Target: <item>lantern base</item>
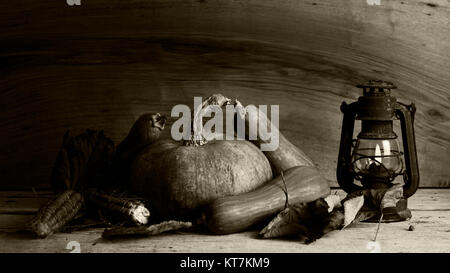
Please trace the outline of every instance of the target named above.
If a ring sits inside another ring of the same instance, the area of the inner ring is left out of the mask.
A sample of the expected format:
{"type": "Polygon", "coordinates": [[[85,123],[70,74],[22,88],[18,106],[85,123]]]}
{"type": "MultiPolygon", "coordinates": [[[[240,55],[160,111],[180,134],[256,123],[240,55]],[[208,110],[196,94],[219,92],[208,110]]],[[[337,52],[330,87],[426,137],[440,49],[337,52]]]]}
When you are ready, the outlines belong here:
{"type": "MultiPolygon", "coordinates": [[[[383,212],[383,217],[381,222],[385,223],[394,222],[398,222],[405,221],[409,220],[412,216],[411,212],[407,207],[407,199],[405,198],[401,198],[397,203],[397,207],[388,208],[384,209],[383,212]]],[[[381,215],[381,213],[369,219],[364,221],[365,222],[379,222],[381,215]]]]}

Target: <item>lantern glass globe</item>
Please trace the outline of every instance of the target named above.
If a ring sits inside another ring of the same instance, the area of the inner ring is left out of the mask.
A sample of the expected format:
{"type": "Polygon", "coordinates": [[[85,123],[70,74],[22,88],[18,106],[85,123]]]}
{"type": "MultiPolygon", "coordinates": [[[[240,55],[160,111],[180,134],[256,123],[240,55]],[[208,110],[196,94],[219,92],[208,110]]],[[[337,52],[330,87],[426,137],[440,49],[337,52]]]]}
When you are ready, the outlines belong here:
{"type": "Polygon", "coordinates": [[[403,168],[402,154],[399,149],[399,144],[397,139],[357,139],[356,144],[353,150],[352,160],[353,164],[353,171],[360,176],[366,176],[378,178],[393,178],[397,175],[400,174],[403,168]]]}

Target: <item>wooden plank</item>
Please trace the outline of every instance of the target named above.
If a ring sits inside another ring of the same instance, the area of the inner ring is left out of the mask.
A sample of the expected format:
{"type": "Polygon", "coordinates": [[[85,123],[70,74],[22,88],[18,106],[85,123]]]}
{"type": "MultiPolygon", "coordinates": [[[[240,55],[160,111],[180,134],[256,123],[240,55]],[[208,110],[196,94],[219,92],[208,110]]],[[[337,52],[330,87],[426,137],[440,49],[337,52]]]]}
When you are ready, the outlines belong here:
{"type": "MultiPolygon", "coordinates": [[[[80,242],[81,252],[191,252],[252,253],[279,252],[283,253],[290,252],[350,252],[365,253],[373,250],[366,245],[371,241],[375,234],[376,224],[372,223],[359,223],[341,231],[334,231],[308,246],[294,241],[286,240],[269,240],[257,238],[257,231],[252,231],[241,233],[221,236],[184,232],[180,232],[172,234],[166,234],[145,238],[128,238],[112,240],[100,239],[102,229],[94,229],[69,233],[57,233],[46,239],[35,239],[29,234],[24,232],[14,233],[0,231],[0,252],[70,252],[66,248],[69,241],[80,242]]],[[[382,224],[377,239],[380,245],[380,252],[450,252],[450,220],[448,211],[414,211],[412,220],[408,222],[382,224]],[[410,223],[415,226],[415,231],[408,231],[410,223]]]]}
{"type": "MultiPolygon", "coordinates": [[[[260,252],[370,252],[366,245],[373,237],[376,227],[374,223],[362,223],[353,225],[342,231],[335,231],[327,235],[311,245],[304,245],[288,240],[263,240],[257,238],[257,231],[252,231],[222,236],[211,235],[201,232],[180,232],[172,234],[164,234],[147,238],[107,240],[100,238],[103,229],[91,229],[69,233],[57,233],[46,239],[42,240],[33,238],[28,229],[28,224],[32,217],[31,214],[22,214],[0,213],[0,252],[70,252],[66,248],[68,241],[79,241],[82,252],[224,252],[228,253],[249,252],[255,253],[260,252]]],[[[397,223],[382,224],[378,237],[382,252],[450,252],[450,189],[422,189],[410,198],[409,205],[412,211],[413,216],[410,221],[397,223]],[[407,231],[410,225],[414,225],[415,231],[407,231]]],[[[28,210],[36,209],[38,204],[29,201],[35,193],[27,192],[0,192],[0,204],[9,197],[20,205],[22,199],[28,206],[28,210]]],[[[37,193],[43,197],[52,195],[48,193],[37,193]]],[[[24,204],[20,207],[27,208],[24,204]]]]}
{"type": "Polygon", "coordinates": [[[54,196],[51,192],[22,192],[0,192],[0,214],[33,214],[44,204],[51,198],[54,196]]]}
{"type": "Polygon", "coordinates": [[[22,198],[47,198],[53,196],[53,192],[51,191],[0,191],[0,200],[5,199],[14,199],[16,198],[20,200],[22,198]]]}
{"type": "Polygon", "coordinates": [[[117,143],[124,137],[135,119],[144,112],[160,111],[167,114],[176,103],[191,105],[193,95],[207,96],[215,91],[238,97],[246,104],[280,104],[280,127],[287,137],[311,156],[328,180],[334,185],[342,115],[338,108],[342,101],[354,101],[361,93],[353,86],[372,77],[394,81],[400,88],[394,92],[402,102],[416,101],[416,134],[420,168],[423,186],[450,187],[450,168],[446,167],[450,159],[450,92],[450,70],[449,1],[433,0],[431,5],[419,0],[382,0],[380,6],[369,6],[365,0],[335,1],[331,0],[303,1],[288,0],[281,3],[267,0],[225,1],[138,0],[130,2],[100,0],[86,1],[80,7],[69,7],[62,1],[28,1],[18,3],[0,2],[0,73],[1,116],[0,157],[1,189],[47,188],[49,175],[64,132],[69,129],[75,134],[87,128],[102,129],[117,143]]]}
{"type": "Polygon", "coordinates": [[[435,189],[419,189],[412,197],[408,199],[408,206],[413,210],[428,210],[432,211],[433,210],[446,210],[450,211],[450,190],[443,190],[443,191],[435,189]]]}
{"type": "Polygon", "coordinates": [[[11,232],[24,231],[29,230],[29,223],[33,216],[32,214],[20,214],[2,213],[0,216],[1,221],[0,222],[0,231],[5,232],[11,232]]]}

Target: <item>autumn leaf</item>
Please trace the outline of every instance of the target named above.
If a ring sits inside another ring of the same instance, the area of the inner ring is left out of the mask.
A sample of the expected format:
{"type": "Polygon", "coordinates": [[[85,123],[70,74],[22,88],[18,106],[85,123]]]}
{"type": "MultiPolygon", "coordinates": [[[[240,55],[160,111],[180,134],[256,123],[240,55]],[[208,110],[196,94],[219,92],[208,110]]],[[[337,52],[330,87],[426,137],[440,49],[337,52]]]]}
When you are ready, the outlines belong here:
{"type": "Polygon", "coordinates": [[[297,203],[289,206],[282,211],[259,233],[262,238],[289,237],[295,237],[299,240],[305,243],[311,243],[323,236],[326,226],[330,230],[334,228],[335,224],[333,222],[330,226],[330,215],[328,212],[329,207],[327,203],[322,197],[316,200],[308,203],[297,203]]]}
{"type": "Polygon", "coordinates": [[[290,205],[282,211],[259,233],[262,238],[290,237],[297,235],[302,232],[305,232],[307,228],[301,224],[311,222],[312,215],[310,208],[310,204],[306,203],[295,203],[297,204],[290,205]]]}
{"type": "Polygon", "coordinates": [[[346,198],[345,202],[343,203],[344,211],[344,217],[345,215],[344,222],[344,228],[351,224],[360,210],[364,204],[364,195],[360,194],[362,195],[356,196],[351,196],[351,198],[346,198]]]}
{"type": "Polygon", "coordinates": [[[339,210],[335,210],[331,212],[328,223],[324,228],[323,230],[323,234],[325,234],[337,229],[338,229],[343,226],[345,217],[343,212],[339,210]]]}
{"type": "Polygon", "coordinates": [[[368,189],[364,191],[364,193],[366,200],[366,205],[378,210],[380,210],[382,200],[388,188],[380,188],[376,189],[368,189]]]}
{"type": "Polygon", "coordinates": [[[403,195],[403,189],[402,185],[398,184],[388,189],[385,193],[381,201],[380,208],[384,215],[389,219],[390,217],[397,218],[402,220],[406,220],[412,218],[411,211],[407,207],[407,202],[403,195]]]}
{"type": "Polygon", "coordinates": [[[392,186],[385,185],[379,188],[359,190],[351,193],[343,200],[346,219],[345,227],[351,223],[359,222],[379,217],[383,212],[383,219],[387,221],[392,221],[392,219],[403,219],[405,220],[411,218],[411,213],[406,204],[406,200],[403,195],[403,188],[401,184],[396,184],[392,186]],[[345,203],[357,197],[358,196],[363,196],[363,207],[359,209],[355,217],[353,219],[353,213],[359,207],[357,206],[351,207],[351,214],[349,208],[345,209],[345,203]]]}
{"type": "Polygon", "coordinates": [[[380,209],[382,210],[386,208],[392,207],[396,207],[398,202],[402,197],[403,199],[403,189],[402,185],[398,184],[393,186],[386,191],[385,192],[381,200],[380,205],[380,209]]]}
{"type": "Polygon", "coordinates": [[[299,216],[297,212],[289,207],[287,207],[276,216],[259,234],[263,238],[273,238],[277,237],[290,236],[298,233],[298,228],[299,216]]]}
{"type": "Polygon", "coordinates": [[[192,227],[192,222],[185,222],[170,220],[171,221],[166,221],[156,224],[148,226],[126,227],[116,227],[104,230],[101,237],[108,238],[112,237],[129,236],[135,236],[139,235],[142,236],[146,236],[157,235],[165,232],[178,230],[181,229],[186,229],[192,227]]]}
{"type": "Polygon", "coordinates": [[[336,194],[331,194],[324,198],[324,199],[328,206],[328,211],[330,214],[333,210],[338,209],[341,207],[342,207],[342,202],[341,204],[342,197],[336,194]]]}
{"type": "Polygon", "coordinates": [[[359,211],[354,220],[353,219],[353,223],[363,222],[364,221],[374,218],[374,217],[379,215],[379,211],[372,208],[368,208],[367,206],[363,206],[359,211]]]}
{"type": "Polygon", "coordinates": [[[68,130],[63,137],[62,145],[54,163],[50,179],[50,183],[56,192],[62,192],[68,189],[73,189],[78,190],[91,187],[105,187],[109,186],[112,180],[110,173],[110,165],[115,149],[113,141],[104,135],[103,131],[87,130],[82,134],[75,136],[71,136],[68,130]]]}

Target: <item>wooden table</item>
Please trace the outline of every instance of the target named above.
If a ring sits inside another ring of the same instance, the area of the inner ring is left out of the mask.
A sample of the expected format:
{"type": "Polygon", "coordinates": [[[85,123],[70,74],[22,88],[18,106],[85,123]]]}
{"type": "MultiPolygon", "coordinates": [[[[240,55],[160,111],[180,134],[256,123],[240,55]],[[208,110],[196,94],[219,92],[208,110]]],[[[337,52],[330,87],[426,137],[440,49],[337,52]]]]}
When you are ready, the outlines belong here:
{"type": "MultiPolygon", "coordinates": [[[[39,207],[52,196],[50,192],[0,192],[0,252],[70,252],[69,242],[79,243],[81,252],[205,252],[236,253],[291,252],[356,252],[361,253],[374,251],[368,244],[372,239],[376,230],[376,223],[361,223],[352,225],[345,229],[331,232],[312,244],[306,245],[294,241],[273,239],[267,240],[257,238],[257,230],[241,233],[221,236],[188,232],[181,232],[171,233],[145,238],[129,238],[113,240],[101,239],[102,227],[69,233],[61,233],[55,234],[45,239],[35,239],[26,229],[27,224],[39,207]]],[[[381,252],[450,252],[450,189],[422,189],[409,199],[409,207],[414,215],[410,221],[397,223],[382,224],[377,237],[381,252]],[[415,227],[414,231],[408,231],[410,224],[415,227]]]]}

